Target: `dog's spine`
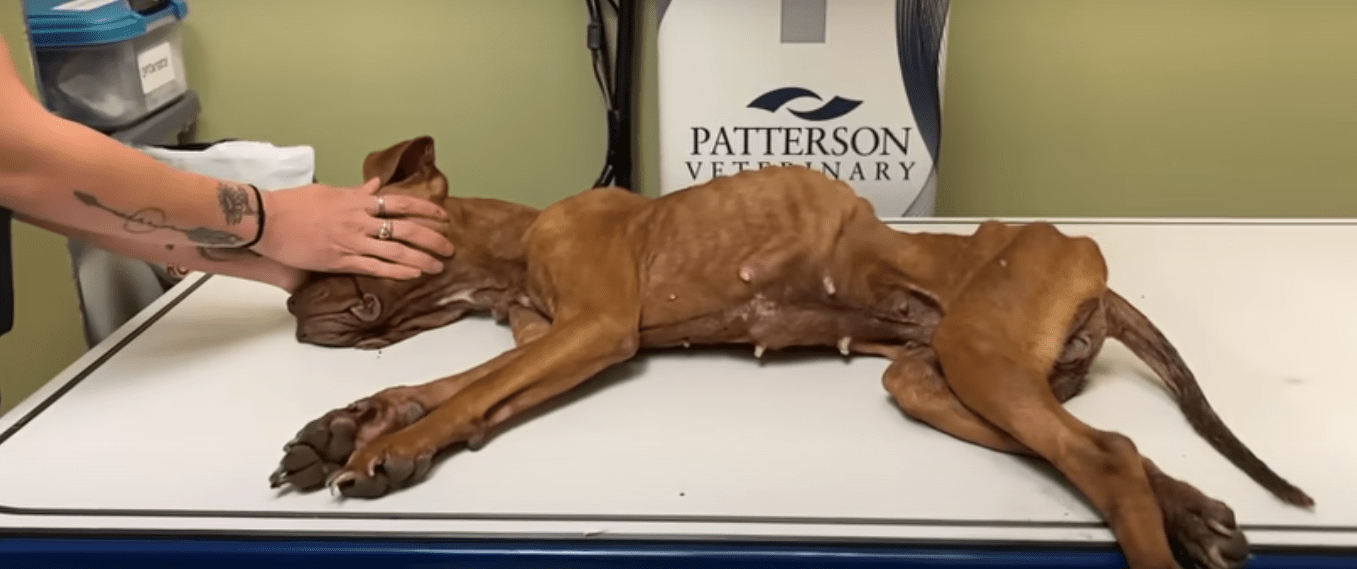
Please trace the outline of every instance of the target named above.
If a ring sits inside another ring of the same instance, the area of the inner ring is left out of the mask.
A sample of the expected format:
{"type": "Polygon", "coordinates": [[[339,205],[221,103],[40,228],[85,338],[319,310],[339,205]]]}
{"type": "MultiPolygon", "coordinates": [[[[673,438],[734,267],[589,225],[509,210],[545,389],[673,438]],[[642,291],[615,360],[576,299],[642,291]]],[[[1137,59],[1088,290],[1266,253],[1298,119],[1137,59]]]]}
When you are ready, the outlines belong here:
{"type": "Polygon", "coordinates": [[[1152,369],[1168,386],[1189,423],[1213,447],[1259,484],[1285,502],[1300,506],[1311,506],[1314,500],[1304,492],[1278,475],[1238,439],[1213,410],[1196,379],[1174,347],[1149,319],[1114,291],[1108,290],[1106,295],[1109,335],[1125,345],[1152,369]]]}

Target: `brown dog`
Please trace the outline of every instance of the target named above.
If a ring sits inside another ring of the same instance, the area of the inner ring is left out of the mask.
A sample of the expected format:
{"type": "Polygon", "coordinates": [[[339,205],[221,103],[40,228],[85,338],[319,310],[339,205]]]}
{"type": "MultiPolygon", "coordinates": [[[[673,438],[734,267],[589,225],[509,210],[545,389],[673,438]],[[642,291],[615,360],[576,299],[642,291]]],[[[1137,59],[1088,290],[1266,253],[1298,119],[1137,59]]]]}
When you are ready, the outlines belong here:
{"type": "Polygon", "coordinates": [[[890,229],[847,185],[802,167],[772,167],[731,175],[652,200],[613,187],[588,190],[540,210],[494,200],[453,198],[434,162],[433,141],[424,136],[369,155],[364,164],[364,177],[381,176],[385,191],[419,196],[442,203],[451,216],[450,239],[459,247],[443,273],[407,282],[350,276],[316,275],[289,300],[300,341],[327,346],[377,348],[455,321],[473,310],[489,310],[510,324],[517,346],[468,371],[422,385],[389,388],[310,422],[289,445],[272,482],[310,490],[327,483],[347,496],[375,497],[422,480],[435,453],[460,443],[477,447],[506,419],[568,391],[644,348],[751,343],[757,353],[791,347],[822,347],[892,359],[882,383],[903,412],[946,433],[993,449],[1041,457],[1068,478],[1106,519],[1132,569],[1177,568],[1171,544],[1204,567],[1237,567],[1248,551],[1230,508],[1160,471],[1123,435],[1091,428],[1061,406],[1083,388],[1089,368],[1107,336],[1124,343],[1162,378],[1195,429],[1237,466],[1285,502],[1308,507],[1313,501],[1254,456],[1216,416],[1182,359],[1149,320],[1107,286],[1107,270],[1098,246],[1089,238],[1065,236],[1049,224],[982,224],[973,235],[911,234],[890,229]]]}

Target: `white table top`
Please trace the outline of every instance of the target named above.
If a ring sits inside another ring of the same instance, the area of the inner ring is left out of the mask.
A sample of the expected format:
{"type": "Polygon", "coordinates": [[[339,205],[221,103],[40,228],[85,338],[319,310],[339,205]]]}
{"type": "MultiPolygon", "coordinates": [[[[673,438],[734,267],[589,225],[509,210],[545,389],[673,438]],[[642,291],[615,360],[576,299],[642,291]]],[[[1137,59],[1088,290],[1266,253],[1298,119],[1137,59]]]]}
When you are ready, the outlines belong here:
{"type": "MultiPolygon", "coordinates": [[[[376,352],[299,345],[281,292],[258,283],[195,274],[0,420],[0,528],[431,536],[742,538],[809,541],[876,540],[1110,542],[1112,537],[1086,504],[1052,472],[1027,460],[971,446],[904,418],[879,387],[884,359],[767,355],[761,364],[744,352],[692,352],[641,357],[606,374],[582,396],[496,437],[480,452],[457,452],[439,463],[423,484],[378,500],[340,500],[323,491],[303,495],[270,489],[267,480],[286,442],[307,420],[391,385],[424,382],[471,367],[512,345],[508,329],[485,318],[470,319],[376,352]]],[[[1317,499],[1313,513],[1282,504],[1237,470],[1194,434],[1147,368],[1118,343],[1108,341],[1086,392],[1068,404],[1073,413],[1095,426],[1123,432],[1164,469],[1231,505],[1254,545],[1357,545],[1357,494],[1348,485],[1357,471],[1351,436],[1357,432],[1357,333],[1357,222],[1332,221],[1058,220],[1065,231],[1096,237],[1109,261],[1112,285],[1151,317],[1184,355],[1220,415],[1258,455],[1317,499]]],[[[900,229],[969,232],[974,226],[954,220],[898,220],[900,229]]]]}

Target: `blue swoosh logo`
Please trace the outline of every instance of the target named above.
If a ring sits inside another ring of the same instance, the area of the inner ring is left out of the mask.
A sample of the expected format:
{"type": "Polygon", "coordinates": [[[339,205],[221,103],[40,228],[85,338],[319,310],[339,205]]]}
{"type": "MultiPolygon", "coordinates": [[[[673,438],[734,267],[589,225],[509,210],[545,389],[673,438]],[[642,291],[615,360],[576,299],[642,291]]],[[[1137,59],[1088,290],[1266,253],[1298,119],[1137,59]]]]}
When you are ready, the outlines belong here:
{"type": "MultiPolygon", "coordinates": [[[[799,87],[786,87],[773,90],[763,94],[752,101],[746,106],[771,112],[775,112],[791,101],[803,98],[822,100],[820,96],[811,90],[799,87]]],[[[849,113],[860,105],[862,101],[843,98],[835,95],[830,101],[815,109],[800,111],[788,109],[790,113],[805,120],[814,121],[822,121],[837,118],[849,113]]]]}

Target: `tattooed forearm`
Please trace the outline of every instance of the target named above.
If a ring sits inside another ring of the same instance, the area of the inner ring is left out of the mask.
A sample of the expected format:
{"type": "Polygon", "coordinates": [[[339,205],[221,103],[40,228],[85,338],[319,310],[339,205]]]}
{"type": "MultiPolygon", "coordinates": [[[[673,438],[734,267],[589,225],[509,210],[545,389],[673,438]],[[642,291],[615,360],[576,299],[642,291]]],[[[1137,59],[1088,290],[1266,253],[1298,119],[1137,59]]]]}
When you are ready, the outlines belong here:
{"type": "Polygon", "coordinates": [[[219,203],[228,225],[235,225],[241,222],[245,215],[258,215],[251,203],[251,194],[237,186],[223,182],[218,182],[218,195],[219,203]]]}
{"type": "MultiPolygon", "coordinates": [[[[229,268],[231,263],[236,263],[237,271],[243,266],[238,263],[243,261],[261,258],[263,256],[248,249],[195,247],[199,257],[212,263],[227,263],[229,268]]],[[[194,270],[202,270],[213,273],[222,274],[233,274],[232,270],[226,267],[207,265],[186,260],[166,262],[163,267],[171,277],[178,279],[184,278],[194,270]]],[[[174,246],[166,245],[167,250],[174,251],[174,246]]]]}
{"type": "Polygon", "coordinates": [[[84,205],[100,209],[116,216],[124,221],[124,229],[130,233],[144,233],[158,229],[169,229],[183,234],[192,242],[200,245],[212,247],[232,246],[242,243],[244,239],[228,232],[206,227],[184,228],[166,222],[167,215],[163,209],[150,207],[138,210],[130,214],[118,211],[101,203],[95,196],[76,190],[73,195],[84,205]]]}

